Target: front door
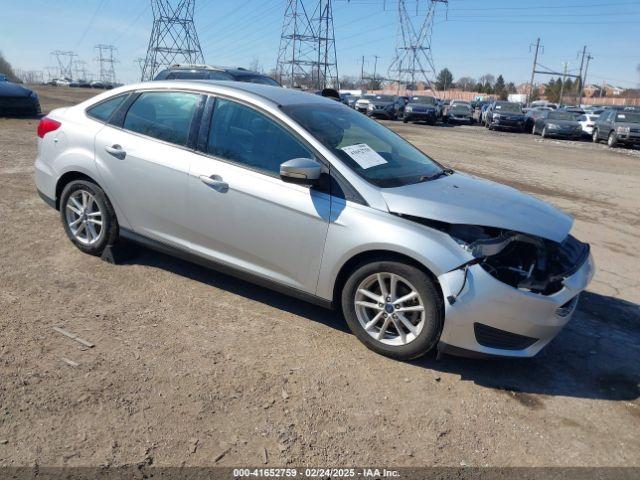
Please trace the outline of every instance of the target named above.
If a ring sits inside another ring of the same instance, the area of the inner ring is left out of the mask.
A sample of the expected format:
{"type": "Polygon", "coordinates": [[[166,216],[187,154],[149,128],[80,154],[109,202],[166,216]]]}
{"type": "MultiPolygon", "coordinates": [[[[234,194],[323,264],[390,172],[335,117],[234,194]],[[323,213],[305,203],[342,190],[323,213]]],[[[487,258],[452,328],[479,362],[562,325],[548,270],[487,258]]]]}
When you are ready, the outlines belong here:
{"type": "Polygon", "coordinates": [[[330,214],[330,196],[313,188],[283,182],[279,177],[279,164],[294,158],[314,158],[313,153],[288,129],[265,114],[247,105],[224,99],[217,99],[214,110],[206,148],[206,153],[191,161],[188,204],[192,247],[198,254],[254,275],[289,286],[308,293],[315,294],[330,214]]]}

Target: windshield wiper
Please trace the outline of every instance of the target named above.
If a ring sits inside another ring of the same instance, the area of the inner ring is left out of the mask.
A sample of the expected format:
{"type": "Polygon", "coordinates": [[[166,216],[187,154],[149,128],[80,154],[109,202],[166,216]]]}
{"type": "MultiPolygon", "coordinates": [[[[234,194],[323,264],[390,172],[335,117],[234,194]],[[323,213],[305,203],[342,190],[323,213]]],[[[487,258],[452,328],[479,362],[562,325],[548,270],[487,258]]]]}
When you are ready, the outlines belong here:
{"type": "Polygon", "coordinates": [[[418,182],[420,183],[422,182],[434,180],[443,176],[447,176],[453,174],[454,170],[447,168],[444,169],[432,175],[424,175],[420,177],[418,182]]]}

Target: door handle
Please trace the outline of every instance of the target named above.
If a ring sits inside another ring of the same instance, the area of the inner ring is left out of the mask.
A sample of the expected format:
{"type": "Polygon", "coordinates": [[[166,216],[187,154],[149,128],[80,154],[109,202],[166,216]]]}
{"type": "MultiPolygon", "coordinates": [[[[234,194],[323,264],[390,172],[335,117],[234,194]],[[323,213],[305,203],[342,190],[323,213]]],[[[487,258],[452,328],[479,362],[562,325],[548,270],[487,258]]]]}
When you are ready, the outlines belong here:
{"type": "Polygon", "coordinates": [[[199,178],[202,182],[216,190],[222,193],[228,192],[229,187],[228,183],[224,182],[219,175],[214,175],[208,176],[204,175],[200,175],[199,178]]]}
{"type": "Polygon", "coordinates": [[[116,144],[109,146],[108,145],[104,147],[106,152],[115,157],[122,160],[126,157],[126,151],[124,151],[120,145],[116,144]]]}

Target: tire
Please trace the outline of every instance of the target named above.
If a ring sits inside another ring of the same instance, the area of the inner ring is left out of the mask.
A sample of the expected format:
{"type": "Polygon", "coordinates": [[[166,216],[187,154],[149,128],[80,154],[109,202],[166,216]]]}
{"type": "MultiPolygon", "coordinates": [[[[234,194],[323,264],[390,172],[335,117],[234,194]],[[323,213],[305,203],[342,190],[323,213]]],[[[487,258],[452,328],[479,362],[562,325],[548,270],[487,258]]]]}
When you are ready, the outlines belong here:
{"type": "Polygon", "coordinates": [[[535,135],[537,134],[536,129],[535,123],[533,123],[531,132],[534,136],[535,135]]]}
{"type": "Polygon", "coordinates": [[[62,193],[60,201],[60,214],[65,232],[71,241],[79,249],[85,253],[98,256],[102,254],[107,245],[112,245],[117,242],[119,228],[114,209],[104,191],[96,184],[87,180],[75,180],[66,185],[62,193]],[[72,226],[74,222],[80,225],[74,230],[72,226]]]}
{"type": "Polygon", "coordinates": [[[404,124],[408,123],[408,119],[405,117],[402,118],[403,123],[406,123],[404,124]]]}
{"type": "Polygon", "coordinates": [[[598,130],[594,129],[592,136],[592,142],[595,143],[599,143],[599,137],[598,130]]]}
{"type": "Polygon", "coordinates": [[[619,145],[616,133],[615,132],[611,132],[608,137],[607,141],[607,145],[611,148],[617,148],[619,145]]]}
{"type": "Polygon", "coordinates": [[[547,136],[547,129],[545,125],[542,130],[541,135],[542,138],[546,138],[547,136]]]}
{"type": "Polygon", "coordinates": [[[392,261],[376,261],[362,265],[353,272],[343,287],[341,298],[341,303],[344,316],[350,329],[366,347],[382,355],[399,360],[410,360],[426,354],[436,346],[442,330],[444,309],[441,296],[433,281],[426,273],[411,265],[392,261]],[[397,279],[396,298],[407,296],[407,292],[414,292],[418,294],[412,299],[400,303],[400,309],[394,306],[392,297],[390,301],[381,297],[384,302],[376,302],[361,293],[364,288],[376,296],[381,294],[379,275],[383,277],[383,282],[387,291],[391,289],[391,275],[397,279]],[[375,308],[355,304],[364,300],[375,308]],[[402,308],[418,309],[422,307],[422,311],[406,311],[402,314],[402,308]],[[380,318],[366,331],[365,325],[374,320],[380,318]],[[376,338],[384,328],[382,340],[376,338]],[[405,319],[414,330],[409,329],[405,319]],[[402,330],[403,336],[398,329],[402,330]]]}

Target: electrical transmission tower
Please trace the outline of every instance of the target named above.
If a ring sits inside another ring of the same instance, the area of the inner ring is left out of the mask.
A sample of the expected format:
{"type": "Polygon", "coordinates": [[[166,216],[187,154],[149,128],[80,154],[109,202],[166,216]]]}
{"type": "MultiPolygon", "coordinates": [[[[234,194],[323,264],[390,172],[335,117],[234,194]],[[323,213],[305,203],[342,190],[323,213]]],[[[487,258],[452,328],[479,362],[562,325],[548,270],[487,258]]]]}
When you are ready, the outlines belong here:
{"type": "Polygon", "coordinates": [[[303,87],[319,89],[327,87],[339,88],[339,83],[333,22],[332,0],[287,0],[284,18],[276,70],[278,79],[284,85],[291,87],[303,87]],[[313,10],[308,8],[313,2],[313,10]]]}
{"type": "Polygon", "coordinates": [[[448,0],[425,0],[426,8],[423,16],[419,11],[421,0],[416,0],[414,16],[410,12],[408,6],[408,0],[398,0],[398,11],[399,19],[396,50],[394,58],[389,68],[389,76],[398,81],[398,85],[403,84],[415,89],[417,82],[422,82],[432,89],[431,79],[435,76],[435,68],[431,48],[431,38],[437,3],[448,4],[448,0]]]}
{"type": "Polygon", "coordinates": [[[151,0],[154,20],[142,74],[142,80],[152,80],[159,69],[177,63],[201,64],[205,62],[193,20],[195,4],[195,0],[178,0],[176,5],[172,6],[170,0],[151,0]]]}
{"type": "Polygon", "coordinates": [[[114,66],[117,61],[114,57],[114,53],[117,49],[112,45],[107,45],[102,44],[94,46],[98,52],[98,56],[95,60],[99,63],[99,81],[107,85],[112,85],[116,83],[115,67],[114,66]]]}
{"type": "Polygon", "coordinates": [[[57,50],[50,53],[55,57],[58,64],[58,69],[60,77],[68,79],[73,79],[74,75],[73,68],[74,70],[74,59],[78,55],[74,52],[68,51],[64,51],[57,50]]]}
{"type": "Polygon", "coordinates": [[[88,78],[87,65],[85,61],[79,60],[77,61],[76,61],[74,66],[75,76],[74,78],[80,80],[84,80],[84,81],[88,80],[88,78]]]}

